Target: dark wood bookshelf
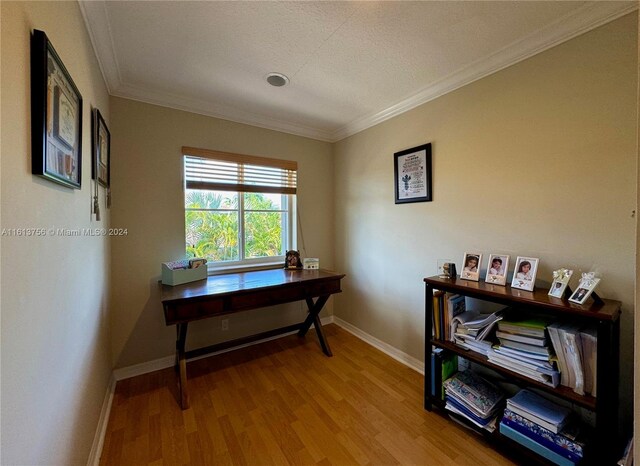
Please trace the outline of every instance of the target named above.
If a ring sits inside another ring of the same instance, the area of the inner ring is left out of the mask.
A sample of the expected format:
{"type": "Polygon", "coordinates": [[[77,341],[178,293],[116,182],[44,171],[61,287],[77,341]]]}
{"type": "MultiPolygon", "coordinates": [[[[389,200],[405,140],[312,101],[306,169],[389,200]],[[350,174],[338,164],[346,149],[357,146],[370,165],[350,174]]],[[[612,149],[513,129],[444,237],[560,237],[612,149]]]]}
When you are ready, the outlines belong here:
{"type": "Polygon", "coordinates": [[[425,283],[438,290],[460,294],[467,296],[510,306],[523,306],[545,312],[549,312],[591,320],[612,321],[618,320],[621,312],[621,302],[605,299],[590,299],[583,305],[570,302],[564,298],[557,298],[548,295],[548,289],[535,289],[531,292],[504,286],[489,284],[483,281],[478,282],[465,280],[459,278],[453,279],[445,279],[438,277],[424,278],[425,283]]]}
{"type": "MultiPolygon", "coordinates": [[[[438,347],[483,367],[487,368],[519,386],[534,388],[587,409],[595,412],[595,434],[591,443],[587,446],[584,464],[614,464],[620,452],[617,438],[618,426],[617,412],[618,408],[619,346],[621,302],[595,296],[582,305],[569,302],[566,297],[556,298],[548,295],[548,289],[536,289],[532,292],[487,283],[463,280],[459,278],[451,279],[430,277],[425,279],[425,370],[424,403],[425,409],[430,410],[434,407],[444,410],[445,403],[438,397],[431,396],[431,353],[433,347],[438,347]],[[556,317],[560,320],[568,320],[596,326],[598,346],[597,353],[597,397],[576,394],[572,388],[564,386],[553,387],[532,379],[489,361],[487,356],[459,346],[452,342],[432,338],[433,290],[437,290],[504,305],[510,307],[510,313],[535,314],[541,313],[556,317]]],[[[523,461],[542,457],[514,441],[501,435],[497,430],[490,437],[499,444],[508,445],[523,454],[523,461]]]]}

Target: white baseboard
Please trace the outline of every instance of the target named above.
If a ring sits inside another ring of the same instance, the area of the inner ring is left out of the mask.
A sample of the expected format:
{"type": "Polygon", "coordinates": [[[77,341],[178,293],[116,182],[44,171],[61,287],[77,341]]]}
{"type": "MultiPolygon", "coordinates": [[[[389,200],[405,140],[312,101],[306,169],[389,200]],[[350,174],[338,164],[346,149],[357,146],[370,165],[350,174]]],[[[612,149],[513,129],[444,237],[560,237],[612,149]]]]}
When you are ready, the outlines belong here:
{"type": "Polygon", "coordinates": [[[138,364],[117,369],[114,370],[113,373],[115,380],[118,381],[126,379],[171,367],[174,366],[175,356],[173,355],[138,364]]]}
{"type": "Polygon", "coordinates": [[[421,374],[424,374],[424,363],[419,360],[380,340],[365,332],[351,324],[335,316],[332,316],[332,322],[374,347],[396,360],[415,370],[421,374]]]}
{"type": "Polygon", "coordinates": [[[98,422],[96,431],[87,464],[87,466],[98,466],[99,464],[102,451],[112,404],[115,391],[116,380],[113,374],[112,374],[109,381],[102,408],[98,422]]]}

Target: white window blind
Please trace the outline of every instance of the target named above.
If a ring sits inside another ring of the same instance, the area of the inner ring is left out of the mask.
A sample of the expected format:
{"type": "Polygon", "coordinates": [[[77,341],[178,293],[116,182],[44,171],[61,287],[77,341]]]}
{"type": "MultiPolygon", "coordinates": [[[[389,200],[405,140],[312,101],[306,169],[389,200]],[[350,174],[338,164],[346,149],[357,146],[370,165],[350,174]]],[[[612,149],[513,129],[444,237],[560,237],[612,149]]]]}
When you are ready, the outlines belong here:
{"type": "Polygon", "coordinates": [[[185,157],[185,182],[188,189],[265,193],[296,194],[297,182],[297,162],[206,150],[187,147],[183,147],[183,153],[185,157]]]}

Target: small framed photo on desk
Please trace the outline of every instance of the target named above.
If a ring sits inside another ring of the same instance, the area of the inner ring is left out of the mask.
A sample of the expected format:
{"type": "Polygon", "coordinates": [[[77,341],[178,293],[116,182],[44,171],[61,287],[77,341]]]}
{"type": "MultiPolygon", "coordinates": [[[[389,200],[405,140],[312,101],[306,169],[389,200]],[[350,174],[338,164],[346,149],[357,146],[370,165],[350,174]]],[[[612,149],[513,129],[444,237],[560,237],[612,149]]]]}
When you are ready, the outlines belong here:
{"type": "Polygon", "coordinates": [[[302,262],[300,256],[299,251],[294,250],[286,251],[285,262],[285,269],[302,269],[302,262]]]}

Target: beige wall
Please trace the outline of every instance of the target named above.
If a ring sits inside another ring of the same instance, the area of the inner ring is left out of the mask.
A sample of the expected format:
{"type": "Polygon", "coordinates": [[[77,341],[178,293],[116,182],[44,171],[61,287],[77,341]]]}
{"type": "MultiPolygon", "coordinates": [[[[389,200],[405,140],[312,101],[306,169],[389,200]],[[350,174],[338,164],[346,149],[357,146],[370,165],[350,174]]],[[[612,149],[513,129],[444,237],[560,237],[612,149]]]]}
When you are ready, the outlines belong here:
{"type": "MultiPolygon", "coordinates": [[[[113,360],[115,367],[123,367],[172,355],[175,347],[175,328],[165,326],[158,290],[160,263],[184,257],[184,195],[182,189],[182,165],[181,146],[188,146],[298,161],[300,186],[297,198],[306,250],[302,250],[303,256],[320,258],[323,267],[331,268],[333,264],[333,168],[330,144],[245,125],[119,98],[111,98],[113,152],[112,179],[113,196],[112,225],[128,229],[128,236],[112,240],[112,336],[113,360]]],[[[188,346],[201,346],[253,332],[289,324],[303,316],[306,310],[301,302],[271,312],[263,310],[229,316],[229,332],[221,333],[219,319],[194,323],[189,326],[188,346]]],[[[298,234],[298,248],[303,248],[298,234]]]]}
{"type": "Polygon", "coordinates": [[[424,290],[422,278],[436,274],[437,259],[453,259],[459,267],[465,251],[483,251],[483,275],[490,252],[540,257],[539,280],[551,281],[551,272],[564,265],[579,273],[594,270],[604,278],[598,291],[604,297],[623,301],[621,385],[625,422],[631,417],[636,226],[632,212],[636,209],[637,55],[637,19],[634,13],[344,140],[335,145],[336,267],[350,277],[344,293],[335,297],[335,315],[416,358],[424,359],[424,290]],[[393,153],[428,142],[433,143],[433,202],[394,205],[393,153]]]}
{"type": "MultiPolygon", "coordinates": [[[[109,246],[105,237],[5,237],[1,237],[1,347],[2,353],[1,464],[86,464],[111,373],[108,333],[109,246]]],[[[108,221],[96,222],[91,215],[91,167],[90,106],[98,107],[109,123],[109,106],[108,95],[76,2],[18,3],[2,1],[0,5],[1,19],[1,90],[2,94],[1,125],[1,228],[103,228],[108,221]],[[35,28],[45,30],[83,96],[82,190],[71,190],[31,174],[30,114],[30,31],[35,28]]]]}
{"type": "MultiPolygon", "coordinates": [[[[640,319],[636,318],[634,320],[634,387],[634,413],[633,417],[634,433],[636,428],[640,425],[640,363],[639,359],[640,355],[640,319]]],[[[638,254],[640,247],[640,231],[636,220],[636,252],[635,256],[636,262],[635,291],[635,305],[637,306],[640,301],[640,262],[638,254]]],[[[637,160],[640,160],[640,81],[637,91],[638,129],[637,160]]],[[[640,74],[640,15],[638,15],[639,26],[638,29],[638,63],[639,65],[638,70],[640,74]]],[[[634,450],[634,460],[635,464],[640,464],[640,448],[636,447],[634,450]]],[[[640,163],[637,164],[638,174],[636,185],[640,184],[640,163]]],[[[638,199],[637,205],[640,205],[640,189],[637,193],[638,199]]],[[[638,214],[636,214],[636,219],[638,218],[638,214]]]]}

